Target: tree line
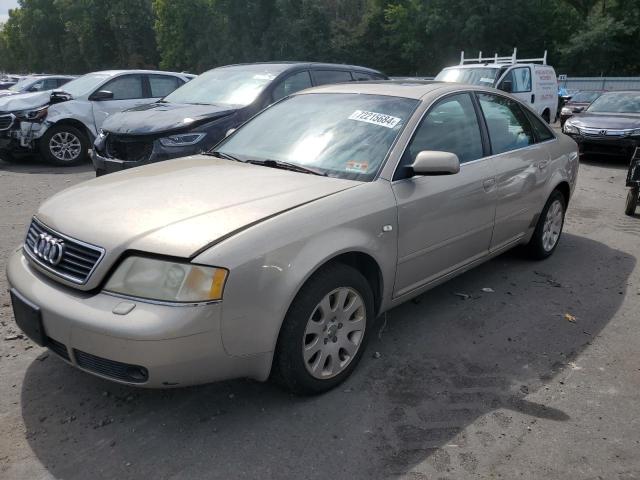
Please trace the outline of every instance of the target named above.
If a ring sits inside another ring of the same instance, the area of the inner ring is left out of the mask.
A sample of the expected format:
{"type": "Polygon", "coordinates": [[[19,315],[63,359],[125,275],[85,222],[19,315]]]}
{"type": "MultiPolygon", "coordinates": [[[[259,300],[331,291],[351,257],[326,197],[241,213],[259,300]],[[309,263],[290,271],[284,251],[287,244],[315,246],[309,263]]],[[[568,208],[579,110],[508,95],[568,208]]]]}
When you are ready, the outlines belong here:
{"type": "Polygon", "coordinates": [[[505,56],[518,46],[519,56],[538,57],[547,49],[549,61],[559,73],[574,75],[640,75],[640,1],[636,0],[19,0],[19,7],[10,11],[9,18],[0,28],[0,71],[23,72],[80,73],[109,68],[158,68],[197,73],[224,64],[276,60],[301,60],[359,64],[379,69],[390,75],[434,75],[444,66],[457,63],[461,49],[471,56],[481,50],[486,56],[497,52],[505,56]]]}

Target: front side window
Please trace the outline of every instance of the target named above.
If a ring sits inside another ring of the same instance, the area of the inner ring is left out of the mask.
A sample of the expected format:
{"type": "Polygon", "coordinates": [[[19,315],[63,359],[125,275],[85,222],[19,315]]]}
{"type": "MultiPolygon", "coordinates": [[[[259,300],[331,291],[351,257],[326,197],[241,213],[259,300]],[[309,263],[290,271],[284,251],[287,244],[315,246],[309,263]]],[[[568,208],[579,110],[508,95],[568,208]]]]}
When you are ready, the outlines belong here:
{"type": "Polygon", "coordinates": [[[150,75],[148,76],[151,95],[152,98],[159,98],[164,97],[172,92],[180,86],[183,82],[179,79],[177,77],[161,75],[150,75]]]}
{"type": "Polygon", "coordinates": [[[174,103],[211,105],[217,104],[245,106],[252,103],[276,77],[290,66],[285,64],[259,64],[257,65],[242,65],[217,68],[204,73],[195,78],[165,97],[162,101],[174,103]]]}
{"type": "Polygon", "coordinates": [[[481,93],[478,97],[488,128],[491,144],[493,154],[498,154],[514,150],[525,147],[534,143],[534,136],[530,125],[523,111],[515,101],[509,98],[497,95],[481,93]]]}
{"type": "Polygon", "coordinates": [[[126,75],[117,78],[105,84],[100,90],[105,90],[113,93],[113,100],[123,100],[144,98],[142,84],[142,78],[138,75],[126,75]]]}
{"type": "Polygon", "coordinates": [[[340,83],[349,82],[353,80],[350,72],[346,71],[332,70],[313,70],[314,81],[316,85],[320,86],[320,85],[340,83]]]}
{"type": "Polygon", "coordinates": [[[267,109],[247,123],[218,147],[219,151],[246,161],[259,161],[271,160],[290,163],[318,170],[330,176],[363,181],[372,180],[383,163],[395,140],[416,108],[419,100],[378,95],[354,94],[319,93],[295,95],[267,109]]]}
{"type": "Polygon", "coordinates": [[[510,81],[512,85],[511,93],[522,93],[531,91],[531,72],[529,67],[522,67],[518,68],[515,68],[508,72],[502,82],[510,81]]]}
{"type": "Polygon", "coordinates": [[[63,91],[69,93],[72,97],[77,98],[93,91],[101,84],[111,77],[111,75],[107,73],[90,73],[69,82],[64,85],[63,91]]]}
{"type": "Polygon", "coordinates": [[[484,154],[481,134],[477,116],[470,95],[465,93],[448,96],[441,100],[432,107],[422,120],[415,133],[402,159],[402,166],[409,166],[414,160],[420,151],[442,151],[457,154],[460,164],[481,158],[484,154]]]}
{"type": "Polygon", "coordinates": [[[310,76],[308,71],[303,71],[291,75],[287,77],[274,88],[272,96],[274,102],[289,95],[312,86],[310,76]]]}

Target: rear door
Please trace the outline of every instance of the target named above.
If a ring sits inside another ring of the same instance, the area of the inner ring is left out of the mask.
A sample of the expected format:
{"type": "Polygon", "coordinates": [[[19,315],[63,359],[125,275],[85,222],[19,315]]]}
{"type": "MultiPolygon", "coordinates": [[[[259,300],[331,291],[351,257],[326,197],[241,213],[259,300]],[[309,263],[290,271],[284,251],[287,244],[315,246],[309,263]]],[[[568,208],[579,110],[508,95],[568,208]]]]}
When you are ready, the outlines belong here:
{"type": "Polygon", "coordinates": [[[522,107],[515,101],[506,96],[489,93],[478,93],[477,97],[486,122],[492,153],[490,160],[496,175],[497,189],[497,200],[495,225],[491,246],[493,252],[519,240],[523,237],[534,221],[546,181],[545,177],[546,167],[549,161],[549,154],[544,146],[536,143],[534,131],[522,107]]]}
{"type": "Polygon", "coordinates": [[[398,206],[398,264],[394,296],[400,296],[455,271],[488,254],[493,227],[496,204],[495,180],[490,161],[484,158],[486,148],[483,143],[477,105],[470,93],[456,93],[443,98],[432,106],[422,120],[405,151],[392,185],[398,206]],[[455,153],[461,162],[460,172],[452,175],[430,176],[413,176],[407,166],[411,164],[419,152],[425,150],[445,151],[455,153]]]}
{"type": "Polygon", "coordinates": [[[142,74],[124,74],[110,80],[97,89],[109,91],[113,93],[113,98],[106,100],[90,100],[93,111],[96,130],[97,132],[106,118],[113,114],[138,105],[149,103],[152,101],[145,93],[142,74]]]}

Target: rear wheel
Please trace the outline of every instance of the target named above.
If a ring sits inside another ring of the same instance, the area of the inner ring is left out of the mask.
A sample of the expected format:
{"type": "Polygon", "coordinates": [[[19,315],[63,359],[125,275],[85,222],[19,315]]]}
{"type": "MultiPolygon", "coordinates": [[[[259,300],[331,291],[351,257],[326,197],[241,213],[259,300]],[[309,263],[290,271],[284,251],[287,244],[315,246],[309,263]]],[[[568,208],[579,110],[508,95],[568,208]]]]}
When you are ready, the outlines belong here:
{"type": "Polygon", "coordinates": [[[546,121],[547,124],[550,124],[550,114],[549,110],[545,110],[542,114],[542,118],[546,121]]]}
{"type": "Polygon", "coordinates": [[[528,254],[535,259],[543,259],[549,257],[554,251],[559,241],[562,231],[566,207],[566,202],[563,194],[556,189],[550,196],[539,218],[532,237],[526,248],[528,254]]]}
{"type": "Polygon", "coordinates": [[[298,394],[317,394],[334,388],[351,374],[362,356],[374,318],[373,295],[369,284],[360,272],[351,267],[341,264],[333,264],[319,271],[304,285],[290,306],[280,333],[273,366],[272,378],[287,389],[298,394]]]}
{"type": "Polygon", "coordinates": [[[635,215],[636,208],[637,206],[640,193],[640,188],[636,187],[632,187],[634,188],[629,189],[626,199],[625,210],[625,215],[631,216],[635,215]]]}
{"type": "Polygon", "coordinates": [[[79,129],[71,125],[53,125],[44,135],[40,140],[40,151],[44,158],[50,163],[62,166],[69,166],[78,164],[87,161],[88,157],[89,141],[85,133],[79,129]]]}

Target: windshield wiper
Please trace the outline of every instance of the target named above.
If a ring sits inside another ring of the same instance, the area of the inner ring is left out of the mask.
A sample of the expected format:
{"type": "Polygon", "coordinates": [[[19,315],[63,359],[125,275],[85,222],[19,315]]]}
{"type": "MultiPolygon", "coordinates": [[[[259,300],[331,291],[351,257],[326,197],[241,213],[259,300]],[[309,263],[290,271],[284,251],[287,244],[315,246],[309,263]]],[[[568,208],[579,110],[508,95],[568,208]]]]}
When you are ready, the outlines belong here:
{"type": "Polygon", "coordinates": [[[283,161],[274,160],[270,159],[264,160],[252,160],[248,163],[265,166],[273,168],[278,168],[293,171],[312,174],[322,176],[328,176],[326,173],[317,169],[283,161]]]}
{"type": "Polygon", "coordinates": [[[204,155],[214,156],[215,157],[239,162],[244,163],[246,163],[246,161],[240,159],[232,155],[218,151],[211,151],[207,152],[204,152],[204,155]]]}

